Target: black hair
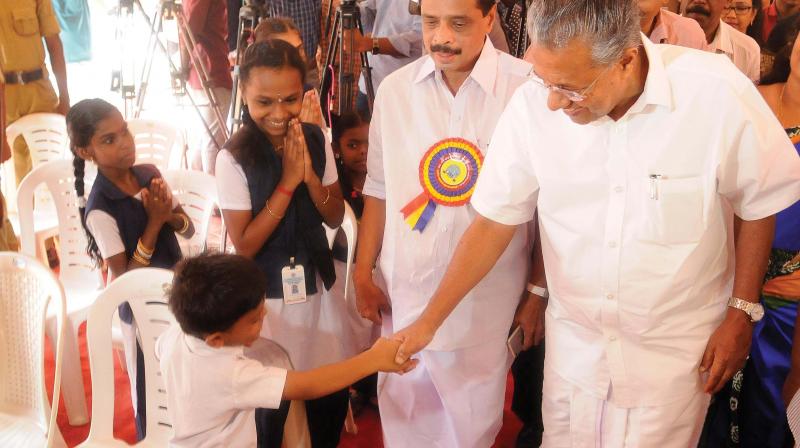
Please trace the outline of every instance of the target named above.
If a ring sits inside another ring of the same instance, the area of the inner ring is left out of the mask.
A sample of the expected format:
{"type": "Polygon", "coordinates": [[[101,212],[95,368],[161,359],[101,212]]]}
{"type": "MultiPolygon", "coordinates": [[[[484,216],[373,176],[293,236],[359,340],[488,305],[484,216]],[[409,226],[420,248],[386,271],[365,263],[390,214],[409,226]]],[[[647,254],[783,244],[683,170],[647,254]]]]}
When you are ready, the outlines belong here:
{"type": "Polygon", "coordinates": [[[183,260],[175,267],[175,274],[170,292],[168,305],[184,333],[197,337],[201,339],[210,334],[228,330],[245,314],[257,308],[265,300],[266,282],[264,274],[253,260],[239,255],[220,253],[218,254],[204,254],[183,260]]]}
{"type": "Polygon", "coordinates": [[[346,112],[340,115],[332,115],[331,132],[332,130],[332,141],[335,143],[339,143],[342,136],[347,130],[361,126],[370,122],[370,117],[368,111],[352,111],[350,112],[346,112]]]}
{"type": "Polygon", "coordinates": [[[753,22],[748,27],[746,30],[746,34],[756,40],[760,47],[764,45],[763,27],[764,15],[762,0],[752,0],[752,7],[756,12],[753,22]]]}
{"type": "Polygon", "coordinates": [[[791,55],[795,40],[800,29],[800,14],[796,14],[779,21],[774,28],[769,37],[766,44],[762,50],[766,53],[771,53],[775,55],[771,70],[761,80],[760,85],[767,85],[786,82],[791,72],[791,55]]]}
{"type": "MultiPolygon", "coordinates": [[[[486,16],[496,4],[498,0],[476,0],[477,4],[477,5],[482,12],[483,15],[486,16]]],[[[422,4],[422,0],[420,0],[419,2],[420,6],[422,4]]]]}
{"type": "Polygon", "coordinates": [[[263,67],[269,68],[277,70],[287,67],[297,70],[300,75],[300,79],[304,80],[306,76],[306,66],[300,54],[299,50],[290,44],[280,39],[270,39],[265,41],[255,43],[249,46],[245,51],[240,69],[240,77],[243,84],[246,84],[250,77],[251,72],[254,68],[263,67]]]}
{"type": "Polygon", "coordinates": [[[301,34],[299,29],[292,19],[281,17],[273,17],[262,20],[257,26],[254,31],[254,42],[262,42],[272,39],[274,35],[281,34],[285,34],[290,32],[294,32],[301,34]]]}
{"type": "Polygon", "coordinates": [[[94,237],[86,226],[85,213],[85,187],[84,182],[85,160],[79,156],[77,150],[89,146],[96,131],[97,124],[104,119],[109,117],[114,111],[118,111],[113,105],[99,98],[82,100],[71,107],[66,116],[66,122],[70,143],[70,149],[73,154],[74,186],[79,202],[79,211],[81,222],[87,237],[87,252],[91,259],[99,266],[102,262],[102,257],[94,237]]]}

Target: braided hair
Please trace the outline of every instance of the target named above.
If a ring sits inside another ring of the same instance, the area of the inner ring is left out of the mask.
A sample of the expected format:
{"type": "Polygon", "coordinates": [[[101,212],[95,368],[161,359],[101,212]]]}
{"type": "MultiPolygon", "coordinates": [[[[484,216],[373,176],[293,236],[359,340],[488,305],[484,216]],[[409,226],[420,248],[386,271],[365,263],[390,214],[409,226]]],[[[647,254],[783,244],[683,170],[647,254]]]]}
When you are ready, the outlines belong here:
{"type": "Polygon", "coordinates": [[[95,133],[97,124],[117,110],[113,105],[101,99],[96,98],[83,100],[72,106],[66,116],[67,129],[70,140],[70,149],[73,154],[74,186],[78,199],[80,219],[87,237],[87,253],[98,266],[102,263],[102,257],[94,237],[86,225],[86,217],[85,212],[86,200],[84,180],[85,170],[85,160],[78,153],[78,148],[88,147],[95,133]]]}

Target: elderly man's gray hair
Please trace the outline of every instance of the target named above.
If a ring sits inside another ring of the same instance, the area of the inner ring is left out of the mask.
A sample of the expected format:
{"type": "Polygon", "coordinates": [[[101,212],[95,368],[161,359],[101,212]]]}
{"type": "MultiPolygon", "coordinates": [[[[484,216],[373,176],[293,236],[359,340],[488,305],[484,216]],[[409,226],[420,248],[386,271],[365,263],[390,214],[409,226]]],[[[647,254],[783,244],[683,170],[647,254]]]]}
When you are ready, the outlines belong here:
{"type": "Polygon", "coordinates": [[[590,46],[594,62],[602,65],[612,63],[621,56],[626,48],[636,47],[641,44],[640,13],[637,0],[533,0],[529,9],[528,30],[532,43],[554,50],[563,48],[576,38],[583,40],[590,46]]]}

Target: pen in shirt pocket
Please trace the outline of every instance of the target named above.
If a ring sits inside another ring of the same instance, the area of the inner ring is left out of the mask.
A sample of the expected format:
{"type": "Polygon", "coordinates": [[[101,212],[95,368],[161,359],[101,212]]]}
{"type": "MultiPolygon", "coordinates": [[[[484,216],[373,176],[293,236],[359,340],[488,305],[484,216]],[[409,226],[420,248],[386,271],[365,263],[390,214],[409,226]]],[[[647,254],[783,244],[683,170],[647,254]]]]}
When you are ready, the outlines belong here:
{"type": "Polygon", "coordinates": [[[650,199],[655,200],[659,200],[659,181],[665,177],[657,173],[649,175],[649,179],[650,199]]]}

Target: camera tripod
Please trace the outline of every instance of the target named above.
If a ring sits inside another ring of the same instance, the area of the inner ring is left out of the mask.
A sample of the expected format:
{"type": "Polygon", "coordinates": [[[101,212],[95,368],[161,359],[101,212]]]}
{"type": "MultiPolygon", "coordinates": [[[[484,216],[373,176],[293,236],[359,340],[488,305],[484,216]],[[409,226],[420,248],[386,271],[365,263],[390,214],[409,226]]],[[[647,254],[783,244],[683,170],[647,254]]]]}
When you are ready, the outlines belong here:
{"type": "MultiPolygon", "coordinates": [[[[197,73],[202,88],[215,119],[222,130],[224,139],[228,138],[225,114],[220,107],[219,101],[210,83],[207,68],[195,51],[196,40],[194,35],[187,25],[179,0],[161,0],[158,8],[152,18],[147,15],[139,0],[121,0],[117,18],[122,22],[122,14],[125,13],[125,24],[130,32],[135,6],[140,11],[150,29],[146,57],[144,61],[138,88],[126,81],[132,78],[133,64],[126,60],[121,61],[121,71],[113,73],[112,88],[116,87],[122,94],[125,101],[126,116],[139,117],[143,109],[157,48],[161,50],[169,65],[173,91],[176,96],[186,95],[202,122],[205,129],[214,145],[219,149],[221,143],[216,140],[212,127],[201,111],[201,106],[193,94],[186,89],[181,70],[173,60],[167,47],[160,35],[163,31],[164,20],[176,20],[180,40],[184,43],[189,56],[190,63],[197,73]],[[135,105],[131,104],[135,98],[135,105]]],[[[130,39],[123,39],[122,54],[131,54],[125,51],[130,39]]],[[[118,25],[118,39],[120,29],[118,25]]]]}
{"type": "Polygon", "coordinates": [[[261,19],[268,16],[265,0],[245,0],[239,11],[239,22],[238,24],[236,53],[233,71],[233,88],[231,98],[230,121],[229,135],[232,135],[240,127],[242,122],[243,102],[239,86],[240,70],[240,66],[245,50],[249,46],[250,40],[255,29],[261,19]]]}
{"type": "Polygon", "coordinates": [[[320,86],[324,114],[327,124],[331,124],[331,113],[340,114],[355,110],[358,91],[359,74],[363,72],[370,110],[374,100],[374,90],[370,66],[366,53],[354,54],[356,32],[363,33],[363,26],[361,21],[360,12],[355,0],[342,0],[338,8],[334,10],[329,3],[327,14],[323,14],[323,29],[328,30],[327,51],[322,47],[325,55],[320,86]],[[356,57],[360,58],[359,64],[356,63],[356,57]]]}

